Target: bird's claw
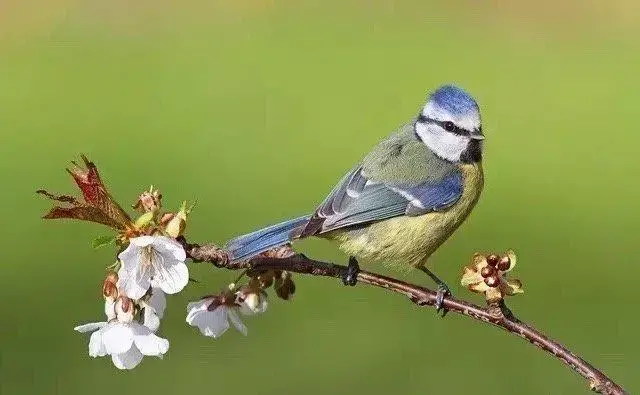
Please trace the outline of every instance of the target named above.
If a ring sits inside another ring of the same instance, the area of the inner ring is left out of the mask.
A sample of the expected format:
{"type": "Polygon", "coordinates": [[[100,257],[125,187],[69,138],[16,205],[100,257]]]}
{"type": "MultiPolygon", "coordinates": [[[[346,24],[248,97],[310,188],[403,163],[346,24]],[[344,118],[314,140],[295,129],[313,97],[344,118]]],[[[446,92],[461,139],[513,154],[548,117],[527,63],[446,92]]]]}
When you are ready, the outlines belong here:
{"type": "Polygon", "coordinates": [[[343,284],[347,286],[355,286],[357,282],[357,276],[360,271],[358,263],[355,257],[350,257],[348,266],[346,271],[343,273],[342,278],[343,284]]]}
{"type": "Polygon", "coordinates": [[[417,266],[416,268],[428,275],[437,285],[437,290],[436,299],[434,305],[438,314],[441,310],[443,318],[447,313],[447,309],[443,306],[444,298],[451,295],[451,291],[447,285],[433,273],[423,265],[417,266]]]}
{"type": "Polygon", "coordinates": [[[438,314],[442,310],[442,318],[446,315],[448,311],[443,305],[444,300],[445,296],[451,296],[451,292],[449,288],[444,283],[438,284],[436,296],[436,300],[434,305],[438,314]]]}

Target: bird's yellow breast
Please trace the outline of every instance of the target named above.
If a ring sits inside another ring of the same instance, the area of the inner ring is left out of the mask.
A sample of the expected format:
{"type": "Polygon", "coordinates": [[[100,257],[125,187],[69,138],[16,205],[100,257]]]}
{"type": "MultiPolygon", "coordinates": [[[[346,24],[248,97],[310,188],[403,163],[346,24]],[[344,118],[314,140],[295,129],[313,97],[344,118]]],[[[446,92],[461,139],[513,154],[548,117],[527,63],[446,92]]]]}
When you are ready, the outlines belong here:
{"type": "Polygon", "coordinates": [[[455,204],[443,211],[430,213],[415,217],[401,216],[374,223],[367,227],[355,230],[338,230],[322,236],[338,241],[340,248],[348,254],[364,260],[378,261],[392,264],[417,265],[426,260],[461,224],[469,214],[479,199],[484,183],[483,171],[480,163],[460,165],[460,169],[463,177],[463,192],[460,198],[455,204]]]}

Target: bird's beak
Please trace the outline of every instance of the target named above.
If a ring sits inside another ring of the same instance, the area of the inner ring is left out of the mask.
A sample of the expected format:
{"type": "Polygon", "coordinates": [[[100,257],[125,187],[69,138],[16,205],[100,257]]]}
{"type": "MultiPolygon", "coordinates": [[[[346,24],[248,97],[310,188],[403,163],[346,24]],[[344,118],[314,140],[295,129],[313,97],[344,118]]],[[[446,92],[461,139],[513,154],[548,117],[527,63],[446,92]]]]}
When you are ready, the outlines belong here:
{"type": "Polygon", "coordinates": [[[484,136],[480,134],[471,134],[469,137],[474,140],[478,140],[481,141],[485,139],[485,136],[484,136]]]}

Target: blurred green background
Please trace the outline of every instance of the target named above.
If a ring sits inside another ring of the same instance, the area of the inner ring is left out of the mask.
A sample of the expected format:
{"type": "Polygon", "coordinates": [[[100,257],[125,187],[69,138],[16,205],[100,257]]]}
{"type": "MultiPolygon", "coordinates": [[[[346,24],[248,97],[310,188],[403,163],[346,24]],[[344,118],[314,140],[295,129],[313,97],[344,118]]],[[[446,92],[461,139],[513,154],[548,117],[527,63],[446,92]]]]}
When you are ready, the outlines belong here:
{"type": "MultiPolygon", "coordinates": [[[[385,135],[417,112],[429,90],[450,81],[467,88],[481,104],[486,136],[486,190],[472,217],[432,259],[433,269],[449,282],[458,296],[483,302],[457,285],[462,268],[474,251],[502,251],[513,247],[520,256],[515,276],[524,280],[526,294],[509,301],[515,312],[583,355],[634,393],[640,390],[640,348],[637,286],[640,269],[637,259],[640,188],[637,183],[639,134],[638,127],[640,7],[633,1],[510,2],[507,6],[492,2],[293,1],[52,1],[0,1],[0,109],[1,239],[4,246],[0,293],[0,390],[1,394],[226,393],[293,394],[401,393],[586,394],[585,383],[559,363],[518,338],[454,314],[440,320],[432,311],[417,309],[401,297],[365,287],[344,288],[334,280],[297,277],[298,293],[290,304],[274,299],[266,315],[248,320],[248,338],[231,330],[216,342],[184,324],[186,303],[231,281],[236,274],[193,264],[192,275],[202,282],[171,298],[161,332],[172,344],[164,360],[147,358],[133,372],[116,371],[108,358],[93,360],[87,354],[88,337],[71,331],[76,324],[103,319],[100,285],[113,251],[91,249],[90,240],[108,231],[94,224],[43,221],[39,218],[51,205],[33,194],[41,186],[58,193],[75,191],[63,168],[82,152],[97,162],[114,195],[126,205],[151,183],[162,189],[168,209],[186,199],[199,201],[187,231],[190,240],[222,242],[240,233],[312,210],[344,172],[385,135]]],[[[347,259],[324,241],[306,241],[298,247],[310,256],[340,261],[347,259]]],[[[412,281],[432,285],[419,273],[394,273],[412,281]]]]}

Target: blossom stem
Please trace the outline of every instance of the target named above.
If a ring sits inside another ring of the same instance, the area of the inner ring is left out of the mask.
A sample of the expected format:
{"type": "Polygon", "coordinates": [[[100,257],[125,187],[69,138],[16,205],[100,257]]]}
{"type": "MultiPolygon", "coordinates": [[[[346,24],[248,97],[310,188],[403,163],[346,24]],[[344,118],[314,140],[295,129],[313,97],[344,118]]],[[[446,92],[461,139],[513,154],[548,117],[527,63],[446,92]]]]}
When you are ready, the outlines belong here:
{"type": "Polygon", "coordinates": [[[114,263],[106,267],[106,270],[118,271],[120,267],[120,261],[118,260],[117,259],[114,263]]]}
{"type": "MultiPolygon", "coordinates": [[[[601,371],[571,351],[559,342],[553,340],[532,326],[521,321],[514,316],[503,302],[498,306],[483,307],[449,296],[445,296],[441,305],[448,311],[466,316],[478,321],[494,325],[523,338],[562,362],[587,380],[591,390],[605,395],[622,395],[627,393],[624,389],[601,371]]],[[[244,270],[243,274],[271,270],[282,270],[310,275],[340,278],[348,270],[346,266],[314,260],[298,254],[292,254],[292,250],[284,251],[286,247],[267,256],[259,256],[245,262],[231,261],[225,251],[212,244],[200,245],[188,243],[184,238],[177,239],[184,247],[188,257],[197,262],[208,262],[217,267],[233,270],[244,270]]],[[[385,276],[361,270],[357,276],[357,281],[407,296],[410,301],[419,306],[436,306],[437,292],[430,289],[385,276]]]]}
{"type": "Polygon", "coordinates": [[[240,280],[244,277],[247,272],[247,270],[243,270],[239,276],[233,281],[233,284],[238,284],[240,280]]]}

